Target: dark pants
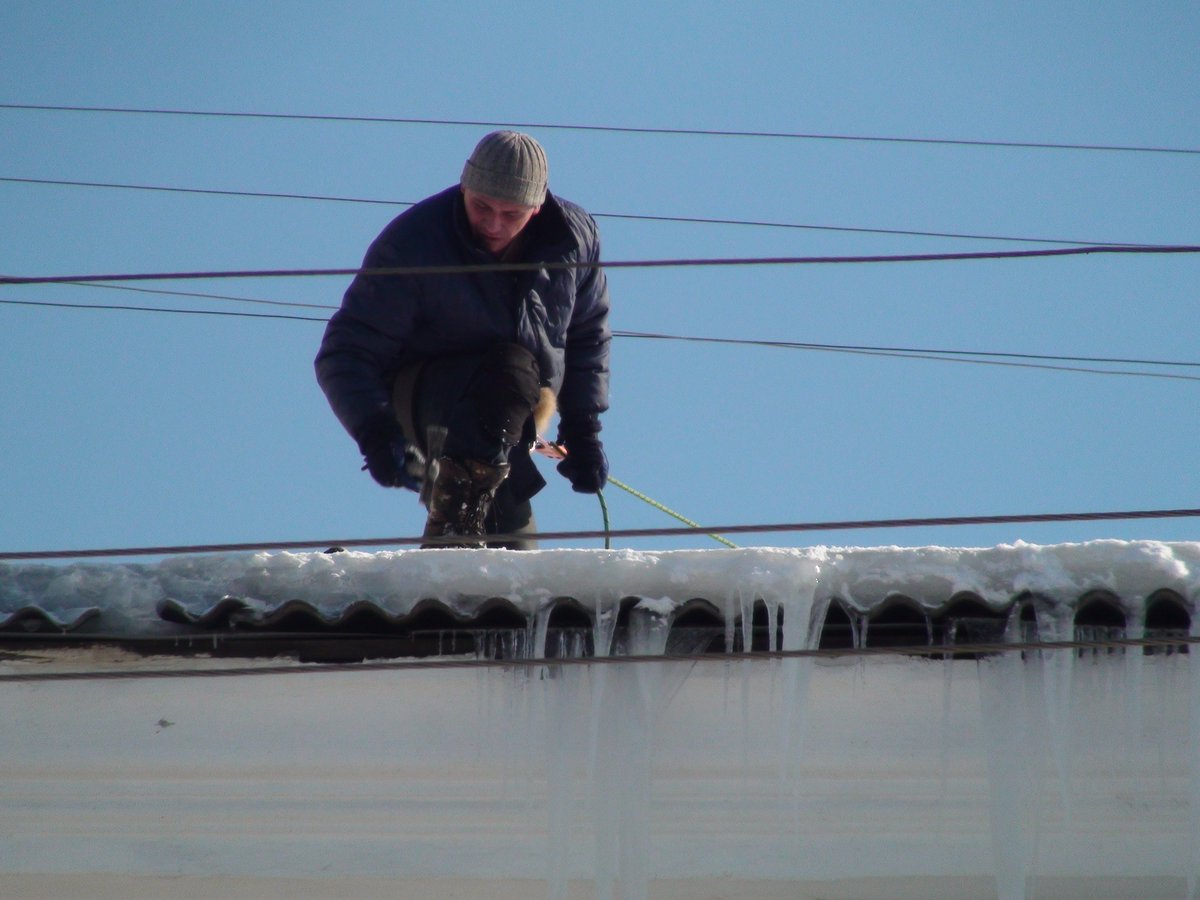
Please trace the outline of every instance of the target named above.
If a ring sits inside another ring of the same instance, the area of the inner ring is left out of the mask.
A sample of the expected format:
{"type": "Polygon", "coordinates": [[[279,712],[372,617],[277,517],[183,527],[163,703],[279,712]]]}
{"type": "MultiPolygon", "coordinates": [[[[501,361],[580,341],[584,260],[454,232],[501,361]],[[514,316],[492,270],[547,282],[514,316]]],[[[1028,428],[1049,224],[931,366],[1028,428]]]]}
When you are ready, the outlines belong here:
{"type": "MultiPolygon", "coordinates": [[[[485,353],[434,358],[411,366],[397,374],[393,397],[394,409],[408,440],[428,455],[445,456],[458,460],[475,459],[494,465],[508,463],[513,453],[527,453],[527,446],[532,437],[532,412],[537,402],[539,389],[538,365],[530,352],[515,344],[502,344],[485,353]]],[[[537,531],[530,500],[516,500],[510,479],[498,489],[485,523],[486,534],[527,534],[537,531]]],[[[536,541],[520,539],[514,541],[488,542],[486,546],[513,549],[537,549],[536,541]]]]}

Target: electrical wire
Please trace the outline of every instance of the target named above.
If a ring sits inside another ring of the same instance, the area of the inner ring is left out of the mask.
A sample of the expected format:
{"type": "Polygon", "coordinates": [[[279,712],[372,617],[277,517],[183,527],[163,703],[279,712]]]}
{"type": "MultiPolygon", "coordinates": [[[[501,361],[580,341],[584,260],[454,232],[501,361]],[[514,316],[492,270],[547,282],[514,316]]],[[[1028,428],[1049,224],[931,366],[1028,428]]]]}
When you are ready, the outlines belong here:
{"type": "Polygon", "coordinates": [[[888,352],[900,354],[927,354],[996,357],[1030,360],[1059,361],[1200,368],[1200,361],[1169,361],[1138,358],[1054,355],[995,351],[973,351],[889,346],[841,345],[773,340],[762,340],[687,336],[658,333],[613,330],[614,336],[643,339],[754,346],[788,349],[818,350],[848,352],[888,352]]]}
{"type": "MultiPolygon", "coordinates": [[[[802,230],[912,237],[931,237],[951,239],[1087,246],[1159,246],[1138,242],[1080,240],[900,229],[821,225],[760,220],[595,212],[591,214],[594,218],[681,224],[696,224],[802,230]]],[[[96,188],[152,192],[177,193],[259,199],[278,199],[382,205],[408,207],[415,205],[415,201],[406,201],[298,193],[211,189],[122,183],[12,177],[0,177],[0,183],[96,188]]]]}
{"type": "Polygon", "coordinates": [[[953,146],[987,148],[1200,155],[1200,148],[1032,141],[1013,141],[770,131],[595,125],[546,122],[513,122],[435,118],[244,112],[167,108],[0,103],[0,109],[19,111],[37,111],[189,117],[349,123],[534,129],[627,134],[854,142],[953,146]]]}
{"type": "Polygon", "coordinates": [[[1047,362],[1085,362],[1115,364],[1197,367],[1200,363],[1192,362],[1173,363],[1169,361],[1095,357],[1081,357],[976,351],[896,348],[717,338],[676,336],[614,331],[614,336],[690,342],[754,346],[841,353],[857,355],[1040,370],[1086,374],[1131,377],[1160,378],[1169,380],[1200,381],[1200,376],[1160,372],[1149,372],[1121,369],[1102,369],[1080,366],[1053,365],[1047,362]],[[989,359],[976,357],[1009,357],[1009,359],[989,359]],[[1039,364],[1030,360],[1048,360],[1039,364]]]}
{"type": "MultiPolygon", "coordinates": [[[[1200,377],[1173,373],[1098,368],[1047,364],[1051,362],[1080,362],[1168,367],[1200,367],[1200,362],[1158,360],[1112,357],[1090,357],[983,351],[874,347],[863,345],[841,345],[801,342],[722,338],[661,334],[613,330],[613,337],[829,352],[902,359],[998,366],[1072,373],[1192,381],[1200,381],[1200,377]],[[1009,359],[989,359],[981,357],[1005,357],[1009,359]]],[[[0,298],[0,305],[88,310],[141,312],[253,319],[303,321],[326,324],[327,317],[128,305],[17,300],[0,298]]],[[[331,309],[336,307],[313,304],[291,304],[281,301],[265,301],[219,295],[195,294],[184,292],[158,291],[99,284],[82,284],[86,287],[105,287],[164,294],[331,309]]]]}
{"type": "Polygon", "coordinates": [[[279,199],[399,206],[413,206],[415,202],[313,194],[215,189],[122,183],[15,177],[0,177],[0,182],[7,183],[49,186],[78,187],[135,191],[266,199],[279,199]]]}
{"type": "MultiPolygon", "coordinates": [[[[835,344],[778,340],[712,337],[623,330],[612,330],[613,337],[637,339],[785,349],[862,353],[878,355],[889,354],[900,356],[993,357],[1018,360],[1189,368],[1200,368],[1200,361],[1162,360],[1144,358],[1040,354],[1016,352],[835,344]]],[[[83,287],[150,294],[335,311],[338,307],[334,305],[271,300],[240,296],[177,291],[98,283],[79,283],[83,287]]],[[[221,315],[224,311],[192,310],[170,307],[148,307],[0,300],[0,304],[6,303],[30,306],[51,306],[61,308],[96,309],[221,315]]],[[[260,318],[282,318],[303,321],[327,322],[327,317],[268,316],[260,318]]]]}
{"type": "MultiPolygon", "coordinates": [[[[1200,517],[1200,508],[1003,515],[958,516],[735,525],[565,531],[490,535],[487,540],[499,543],[520,541],[572,541],[598,539],[697,536],[698,531],[708,534],[767,534],[924,527],[1029,524],[1187,518],[1200,517]]],[[[358,548],[450,543],[460,539],[455,537],[402,536],[386,538],[203,544],[40,551],[0,551],[0,561],[71,559],[247,552],[304,550],[323,547],[358,548]]]]}
{"type": "Polygon", "coordinates": [[[85,283],[78,285],[83,287],[132,292],[147,294],[216,300],[284,307],[289,307],[328,310],[337,310],[337,306],[327,304],[307,303],[295,301],[284,301],[209,293],[178,291],[137,287],[129,285],[115,285],[99,283],[85,283]]]}
{"type": "Polygon", "coordinates": [[[76,304],[64,302],[18,300],[4,298],[0,298],[0,305],[7,305],[31,307],[83,309],[109,311],[127,311],[161,313],[196,316],[231,317],[242,319],[262,319],[304,321],[323,323],[328,321],[328,317],[316,317],[281,314],[252,313],[227,310],[212,310],[108,304],[76,304]]]}
{"type": "Polygon", "coordinates": [[[620,269],[782,266],[846,264],[871,264],[1031,259],[1102,254],[1143,254],[1166,255],[1193,254],[1200,252],[1200,245],[1103,245],[1028,250],[822,256],[650,259],[610,261],[556,261],[504,262],[462,265],[424,265],[376,268],[331,268],[232,270],[42,276],[0,275],[0,285],[25,285],[137,281],[368,276],[374,277],[528,272],[533,271],[580,271],[592,269],[620,269]]]}

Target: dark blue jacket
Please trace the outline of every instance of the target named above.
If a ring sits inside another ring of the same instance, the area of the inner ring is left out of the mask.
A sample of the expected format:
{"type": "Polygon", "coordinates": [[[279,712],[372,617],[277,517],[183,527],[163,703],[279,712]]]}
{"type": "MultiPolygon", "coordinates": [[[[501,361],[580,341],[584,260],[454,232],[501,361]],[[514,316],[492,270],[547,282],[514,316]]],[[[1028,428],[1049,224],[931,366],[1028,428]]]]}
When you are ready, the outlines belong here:
{"type": "MultiPolygon", "coordinates": [[[[391,407],[392,382],[398,370],[414,362],[440,356],[485,351],[499,342],[519,342],[538,359],[542,382],[556,392],[561,416],[600,414],[608,408],[609,341],[607,279],[599,267],[511,272],[478,272],[432,275],[357,276],[345,293],[340,309],[330,318],[315,364],[317,378],[340,422],[357,441],[363,424],[372,416],[391,407]]],[[[363,269],[422,266],[495,264],[496,258],[472,240],[460,189],[457,185],[418,203],[392,221],[368,248],[363,269]]],[[[581,207],[547,193],[546,202],[525,228],[521,262],[597,262],[600,254],[596,223],[581,207]]]]}

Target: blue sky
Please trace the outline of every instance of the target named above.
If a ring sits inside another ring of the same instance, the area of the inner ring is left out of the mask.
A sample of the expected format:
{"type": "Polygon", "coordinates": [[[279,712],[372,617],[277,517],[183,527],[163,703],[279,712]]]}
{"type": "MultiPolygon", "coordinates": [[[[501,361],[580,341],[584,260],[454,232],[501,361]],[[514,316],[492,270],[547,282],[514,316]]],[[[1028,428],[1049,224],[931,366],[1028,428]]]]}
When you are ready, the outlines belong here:
{"type": "MultiPolygon", "coordinates": [[[[34,2],[0,4],[0,104],[86,106],[1200,149],[1200,8],[1191,3],[845,3],[527,4],[34,2]]],[[[712,525],[1195,507],[1198,382],[848,354],[617,338],[614,343],[612,401],[604,433],[614,476],[692,518],[712,525]]],[[[0,551],[413,536],[425,518],[412,495],[376,488],[316,386],[310,366],[323,330],[318,322],[0,305],[0,551]]],[[[878,254],[1031,249],[1056,245],[823,229],[872,229],[1100,242],[1200,244],[1200,155],[813,139],[636,133],[530,127],[549,152],[551,189],[597,213],[607,260],[878,254]],[[633,220],[621,216],[716,218],[824,227],[780,228],[633,220]]],[[[672,335],[1199,362],[1196,256],[1092,256],[1057,259],[909,264],[613,270],[610,274],[614,329],[672,335]]],[[[453,183],[484,126],[330,122],[1,109],[0,177],[416,201],[453,183]]],[[[0,272],[18,275],[355,267],[372,238],[404,206],[58,186],[0,181],[0,272]]],[[[1098,538],[1195,540],[1200,522],[1185,520],[802,533],[739,537],[742,545],[1050,543],[1098,538]]],[[[327,316],[329,309],[280,308],[82,286],[0,286],[0,300],[132,305],[327,316]]],[[[145,287],[336,307],[348,278],[143,283],[145,287]]],[[[535,504],[543,530],[599,529],[600,507],[546,468],[550,484],[535,504]]],[[[615,529],[677,524],[613,487],[606,492],[615,529]]],[[[638,548],[716,547],[698,536],[620,542],[638,548]]],[[[1195,378],[1200,369],[1138,368],[1195,378]]]]}

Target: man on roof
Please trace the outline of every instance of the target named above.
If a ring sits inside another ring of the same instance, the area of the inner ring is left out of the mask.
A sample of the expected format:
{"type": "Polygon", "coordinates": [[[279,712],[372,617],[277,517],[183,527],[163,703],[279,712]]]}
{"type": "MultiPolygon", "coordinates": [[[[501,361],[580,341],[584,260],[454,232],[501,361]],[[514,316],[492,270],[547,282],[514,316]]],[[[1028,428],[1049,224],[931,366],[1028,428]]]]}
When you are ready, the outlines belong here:
{"type": "MultiPolygon", "coordinates": [[[[424,536],[441,539],[426,546],[480,546],[488,535],[519,535],[537,531],[530,500],[546,483],[528,455],[534,439],[558,412],[558,439],[568,453],[557,469],[579,493],[597,493],[606,484],[608,464],[600,438],[600,416],[608,407],[609,350],[608,297],[596,223],[582,208],[549,192],[545,150],[530,135],[499,130],[482,138],[463,167],[460,183],[422,201],[393,220],[370,245],[362,267],[327,326],[315,363],[317,379],[338,419],[358,445],[369,473],[380,486],[418,491],[428,510],[424,536]],[[523,262],[528,267],[491,270],[473,268],[523,262]],[[440,267],[440,274],[410,271],[422,267],[440,267]]],[[[488,545],[532,550],[534,541],[519,537],[488,545]]]]}

